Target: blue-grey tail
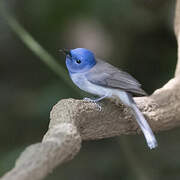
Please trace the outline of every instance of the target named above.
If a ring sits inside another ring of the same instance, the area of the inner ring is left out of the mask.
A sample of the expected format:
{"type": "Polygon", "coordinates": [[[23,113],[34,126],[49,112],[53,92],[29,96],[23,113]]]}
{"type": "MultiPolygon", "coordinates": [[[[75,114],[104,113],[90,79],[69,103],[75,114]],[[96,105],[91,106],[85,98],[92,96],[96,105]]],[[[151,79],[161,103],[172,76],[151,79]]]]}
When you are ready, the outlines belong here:
{"type": "Polygon", "coordinates": [[[156,148],[158,145],[157,141],[156,140],[155,136],[150,127],[148,123],[144,117],[142,113],[138,108],[134,100],[133,99],[132,95],[130,93],[123,91],[118,91],[118,94],[117,94],[121,101],[126,105],[130,107],[133,111],[135,118],[143,133],[145,137],[147,143],[150,149],[156,148]]]}
{"type": "Polygon", "coordinates": [[[157,141],[154,134],[151,129],[148,123],[144,117],[142,113],[138,108],[134,101],[132,102],[132,106],[131,106],[133,110],[136,120],[140,127],[145,137],[147,143],[150,149],[156,148],[158,145],[157,141]]]}
{"type": "Polygon", "coordinates": [[[136,120],[142,131],[145,137],[147,143],[150,149],[156,148],[158,145],[157,141],[154,134],[151,129],[148,123],[144,117],[142,113],[138,108],[131,94],[124,91],[123,91],[118,94],[120,95],[118,95],[122,102],[128,106],[132,109],[136,120]]]}

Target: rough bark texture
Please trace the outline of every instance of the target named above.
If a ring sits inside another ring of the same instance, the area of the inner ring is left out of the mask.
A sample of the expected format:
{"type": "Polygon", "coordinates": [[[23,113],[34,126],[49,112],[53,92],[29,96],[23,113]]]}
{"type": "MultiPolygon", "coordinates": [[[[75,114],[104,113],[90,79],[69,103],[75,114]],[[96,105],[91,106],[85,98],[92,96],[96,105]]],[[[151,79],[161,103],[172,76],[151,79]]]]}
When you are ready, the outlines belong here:
{"type": "MultiPolygon", "coordinates": [[[[16,162],[15,167],[3,176],[0,180],[37,180],[42,179],[58,165],[71,159],[77,154],[81,146],[81,140],[91,140],[117,136],[123,134],[132,134],[139,133],[140,130],[130,110],[121,104],[117,105],[109,100],[105,100],[102,104],[102,111],[99,111],[95,104],[84,102],[82,100],[66,99],[58,102],[53,108],[51,112],[49,129],[44,137],[42,142],[29,146],[21,155],[16,162]]],[[[135,98],[136,102],[148,121],[152,128],[156,132],[171,129],[180,126],[180,59],[177,63],[176,73],[174,78],[170,80],[167,84],[160,89],[156,90],[151,96],[147,97],[135,98]]],[[[175,19],[175,31],[178,42],[180,45],[180,35],[179,31],[180,25],[180,0],[177,0],[177,3],[175,19]]],[[[178,47],[178,57],[180,58],[180,51],[178,47]]]]}

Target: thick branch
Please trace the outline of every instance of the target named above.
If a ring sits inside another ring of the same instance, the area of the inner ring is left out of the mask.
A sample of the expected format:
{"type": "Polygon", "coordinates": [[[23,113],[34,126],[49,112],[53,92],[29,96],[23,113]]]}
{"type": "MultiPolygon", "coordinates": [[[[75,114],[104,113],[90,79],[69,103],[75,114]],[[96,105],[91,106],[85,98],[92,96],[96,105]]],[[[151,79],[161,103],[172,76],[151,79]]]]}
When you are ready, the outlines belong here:
{"type": "MultiPolygon", "coordinates": [[[[67,100],[62,100],[54,106],[51,112],[51,119],[48,131],[44,137],[43,142],[30,146],[25,150],[17,161],[14,169],[5,175],[1,180],[39,180],[46,176],[55,167],[59,164],[64,162],[72,158],[77,153],[80,148],[81,142],[81,138],[84,140],[105,138],[125,134],[134,134],[141,131],[140,130],[130,110],[121,104],[118,106],[108,100],[104,101],[102,111],[99,111],[95,104],[83,102],[82,100],[66,99],[67,100]]],[[[157,90],[151,97],[136,98],[136,102],[145,115],[154,131],[160,131],[169,129],[180,126],[180,83],[175,79],[173,79],[161,89],[157,90]]]]}
{"type": "MultiPolygon", "coordinates": [[[[114,103],[107,100],[103,102],[102,107],[103,105],[102,111],[99,111],[95,104],[83,102],[82,100],[66,99],[68,100],[62,100],[57,104],[54,107],[51,114],[50,128],[62,123],[67,122],[76,126],[81,135],[82,139],[85,140],[94,139],[92,140],[103,138],[115,136],[123,134],[134,134],[140,131],[139,127],[136,122],[133,115],[132,116],[131,110],[121,104],[118,106],[114,103]]],[[[161,89],[157,90],[153,95],[149,97],[137,98],[135,99],[139,107],[144,114],[149,123],[154,131],[158,132],[159,131],[170,129],[175,127],[180,126],[180,83],[174,79],[161,89]]]]}
{"type": "MultiPolygon", "coordinates": [[[[54,106],[51,112],[51,119],[48,131],[44,137],[42,143],[35,144],[28,147],[21,155],[13,169],[2,177],[1,180],[38,180],[46,177],[49,172],[58,165],[72,158],[79,151],[81,144],[81,140],[98,139],[116,136],[123,134],[132,134],[139,133],[140,130],[130,110],[122,104],[117,105],[109,100],[104,101],[102,105],[103,106],[102,111],[99,111],[95,104],[84,102],[81,100],[68,99],[66,100],[62,100],[54,106]]],[[[175,78],[169,81],[165,86],[160,89],[155,91],[152,96],[137,98],[135,99],[139,107],[143,113],[154,131],[158,132],[159,131],[171,129],[180,126],[180,60],[178,60],[175,78]]],[[[180,45],[180,0],[177,0],[175,26],[175,30],[178,42],[180,45]]],[[[180,58],[180,50],[178,50],[178,58],[180,58]]]]}
{"type": "Polygon", "coordinates": [[[2,177],[2,180],[36,180],[44,178],[48,174],[59,164],[71,159],[75,155],[76,155],[79,150],[81,146],[81,139],[76,127],[75,127],[71,124],[66,123],[62,123],[50,129],[44,137],[42,143],[40,143],[34,144],[25,149],[25,151],[21,154],[20,158],[16,161],[15,167],[9,172],[2,177]]]}

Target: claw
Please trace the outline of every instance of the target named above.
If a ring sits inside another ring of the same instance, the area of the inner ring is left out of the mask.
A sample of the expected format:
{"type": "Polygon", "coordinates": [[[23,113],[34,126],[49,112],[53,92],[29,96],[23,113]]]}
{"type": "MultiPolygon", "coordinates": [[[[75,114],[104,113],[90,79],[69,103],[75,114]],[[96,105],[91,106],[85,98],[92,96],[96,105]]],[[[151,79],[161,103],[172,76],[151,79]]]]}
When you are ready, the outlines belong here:
{"type": "Polygon", "coordinates": [[[102,109],[101,105],[99,105],[99,104],[95,102],[95,104],[97,107],[100,112],[102,109]]]}
{"type": "Polygon", "coordinates": [[[90,102],[90,103],[94,103],[97,107],[100,112],[102,110],[102,108],[97,102],[97,101],[90,98],[83,98],[83,101],[90,102]]]}

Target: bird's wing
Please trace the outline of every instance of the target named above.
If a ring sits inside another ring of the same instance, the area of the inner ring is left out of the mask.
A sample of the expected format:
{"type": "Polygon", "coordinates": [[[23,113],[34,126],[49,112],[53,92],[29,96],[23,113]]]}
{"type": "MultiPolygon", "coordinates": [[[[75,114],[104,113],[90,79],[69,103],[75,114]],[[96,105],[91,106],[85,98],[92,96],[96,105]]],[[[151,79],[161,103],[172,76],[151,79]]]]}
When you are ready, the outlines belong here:
{"type": "Polygon", "coordinates": [[[121,89],[119,90],[124,90],[136,96],[143,96],[147,95],[145,91],[141,89],[141,84],[129,74],[120,70],[117,68],[101,60],[97,60],[97,62],[95,66],[85,74],[87,78],[91,83],[105,87],[112,88],[121,89]]]}

